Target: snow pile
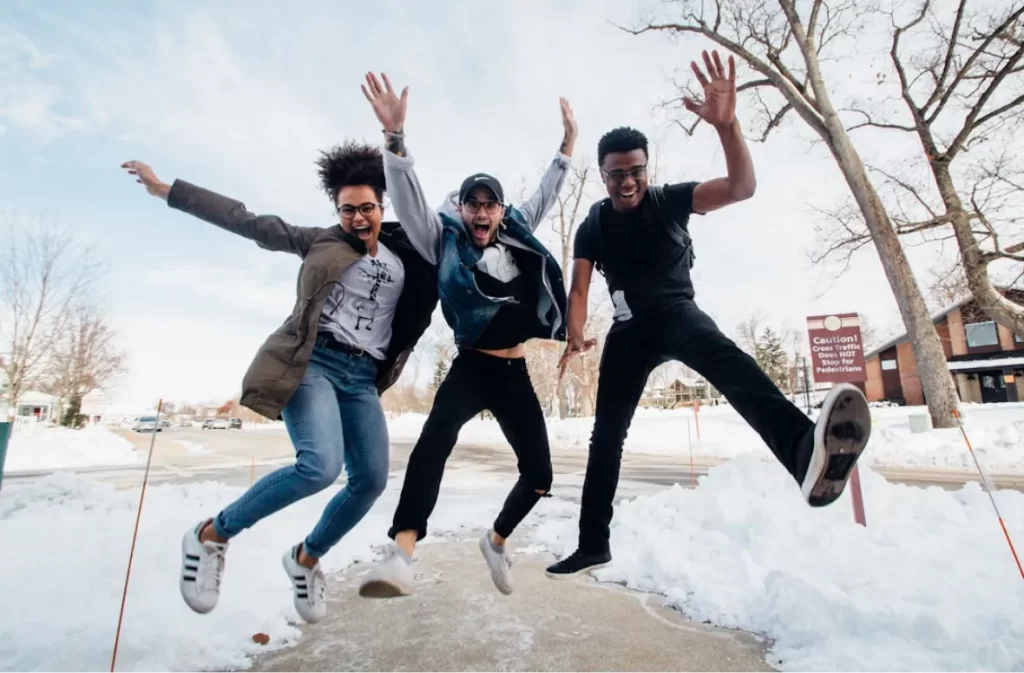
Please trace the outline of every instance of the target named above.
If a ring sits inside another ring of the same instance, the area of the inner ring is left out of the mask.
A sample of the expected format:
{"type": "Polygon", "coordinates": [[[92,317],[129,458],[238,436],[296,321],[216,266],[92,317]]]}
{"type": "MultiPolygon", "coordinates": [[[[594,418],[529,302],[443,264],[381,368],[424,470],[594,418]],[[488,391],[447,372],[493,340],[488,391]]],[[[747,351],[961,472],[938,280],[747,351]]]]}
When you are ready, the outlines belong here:
{"type": "Polygon", "coordinates": [[[144,454],[136,450],[130,441],[102,427],[93,426],[78,430],[59,427],[49,428],[27,426],[17,428],[11,437],[4,466],[4,472],[11,472],[135,464],[145,460],[144,454]]]}
{"type": "MultiPolygon", "coordinates": [[[[65,473],[27,482],[5,482],[0,497],[0,540],[19,542],[0,545],[0,592],[5,607],[0,615],[0,670],[105,670],[109,667],[140,489],[119,491],[108,484],[65,473]]],[[[270,634],[272,647],[280,647],[299,638],[289,582],[281,566],[281,555],[311,530],[336,487],[280,511],[234,539],[229,549],[220,601],[213,613],[198,616],[184,605],[178,590],[181,534],[205,517],[210,516],[242,494],[243,489],[212,482],[147,487],[118,654],[117,670],[223,670],[249,667],[247,656],[268,649],[251,642],[254,632],[270,634]]],[[[476,473],[465,477],[450,469],[431,525],[432,535],[457,532],[465,526],[480,530],[491,524],[512,481],[505,475],[492,476],[476,473]]],[[[370,514],[323,559],[325,571],[335,571],[374,557],[372,546],[385,544],[401,481],[393,480],[370,514]]],[[[343,585],[342,592],[355,592],[355,586],[343,585]]]]}
{"type": "MultiPolygon", "coordinates": [[[[877,410],[873,435],[865,454],[870,462],[877,465],[948,470],[976,471],[976,469],[959,428],[931,430],[925,433],[910,433],[909,414],[927,414],[926,408],[898,409],[877,410]]],[[[965,405],[963,409],[965,430],[984,467],[992,473],[1024,473],[1024,404],[1011,404],[965,405]]]]}
{"type": "MultiPolygon", "coordinates": [[[[764,634],[774,641],[768,662],[787,670],[1021,670],[1024,666],[1024,622],[1020,618],[1024,587],[985,492],[972,483],[957,492],[893,485],[869,470],[862,470],[867,529],[854,524],[848,490],[831,508],[809,509],[789,475],[779,465],[748,456],[712,469],[694,491],[676,487],[618,505],[612,527],[613,565],[596,573],[599,579],[667,596],[671,603],[695,620],[764,634]]],[[[546,521],[535,534],[540,542],[562,555],[576,548],[576,521],[546,521]]],[[[996,495],[1012,537],[1024,546],[1024,494],[1002,490],[996,495]]]]}
{"type": "MultiPolygon", "coordinates": [[[[694,456],[726,459],[752,454],[771,460],[771,454],[760,437],[730,405],[702,408],[696,418],[692,409],[660,410],[638,408],[623,448],[627,452],[688,457],[691,448],[694,456]]],[[[872,408],[873,425],[872,436],[861,464],[879,467],[974,471],[973,463],[958,429],[934,430],[924,433],[910,433],[909,416],[928,413],[925,407],[872,408]]],[[[964,405],[965,425],[972,443],[988,470],[994,473],[1024,472],[1024,404],[964,405]]],[[[552,448],[588,450],[594,418],[548,419],[547,425],[552,448]]],[[[495,420],[476,417],[464,426],[458,437],[462,443],[505,444],[506,440],[495,420]]],[[[392,440],[413,442],[418,438],[426,416],[421,414],[405,414],[389,422],[389,430],[392,440]]]]}

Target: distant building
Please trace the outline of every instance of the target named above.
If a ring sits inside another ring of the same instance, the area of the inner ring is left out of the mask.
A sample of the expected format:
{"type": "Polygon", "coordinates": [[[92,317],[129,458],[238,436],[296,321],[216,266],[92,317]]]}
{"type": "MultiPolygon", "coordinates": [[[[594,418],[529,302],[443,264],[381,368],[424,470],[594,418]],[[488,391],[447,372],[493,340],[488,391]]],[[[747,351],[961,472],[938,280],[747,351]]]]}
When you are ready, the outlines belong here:
{"type": "MultiPolygon", "coordinates": [[[[1024,340],[994,322],[981,309],[973,298],[967,298],[945,309],[932,317],[942,344],[948,368],[963,402],[990,403],[1024,400],[1024,340]]],[[[905,333],[865,354],[867,377],[865,389],[869,401],[885,400],[908,405],[921,405],[925,403],[913,349],[905,333]]],[[[1002,290],[1005,296],[1016,303],[1024,303],[1024,290],[1002,290]]]]}
{"type": "Polygon", "coordinates": [[[703,404],[719,404],[722,395],[702,377],[692,377],[685,377],[676,379],[666,386],[653,386],[646,389],[640,403],[641,407],[670,408],[692,405],[695,400],[699,400],[703,404]]]}

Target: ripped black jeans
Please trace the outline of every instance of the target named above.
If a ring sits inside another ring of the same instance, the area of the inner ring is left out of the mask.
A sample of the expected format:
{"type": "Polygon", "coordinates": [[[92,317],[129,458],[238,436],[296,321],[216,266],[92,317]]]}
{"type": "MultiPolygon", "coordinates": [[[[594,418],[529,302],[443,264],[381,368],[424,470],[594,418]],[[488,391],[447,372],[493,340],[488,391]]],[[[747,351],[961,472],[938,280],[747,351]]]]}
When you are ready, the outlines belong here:
{"type": "Polygon", "coordinates": [[[418,540],[426,536],[428,519],[436,504],[446,462],[456,443],[459,431],[465,423],[486,409],[493,414],[517,458],[519,475],[493,525],[496,534],[507,538],[543,496],[538,491],[546,493],[550,490],[553,478],[549,444],[544,415],[530,379],[525,359],[507,359],[464,348],[456,357],[449,372],[436,393],[434,404],[409,459],[399,503],[388,534],[392,539],[401,531],[416,530],[418,540]]]}

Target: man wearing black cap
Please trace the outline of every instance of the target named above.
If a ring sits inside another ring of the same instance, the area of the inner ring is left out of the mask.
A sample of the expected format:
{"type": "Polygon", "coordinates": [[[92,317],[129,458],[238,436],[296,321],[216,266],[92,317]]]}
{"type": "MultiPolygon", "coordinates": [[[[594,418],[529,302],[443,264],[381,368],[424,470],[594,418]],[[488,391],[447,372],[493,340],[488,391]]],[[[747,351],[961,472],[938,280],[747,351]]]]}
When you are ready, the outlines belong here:
{"type": "Polygon", "coordinates": [[[363,91],[383,127],[387,149],[384,162],[388,193],[395,212],[413,245],[426,260],[438,265],[438,289],[444,316],[452,328],[459,352],[436,394],[434,404],[408,462],[402,493],[389,534],[396,542],[359,588],[362,596],[389,597],[413,593],[411,562],[416,543],[426,535],[428,519],[436,503],[445,465],[463,425],[485,409],[491,411],[516,454],[520,475],[490,530],[480,540],[480,548],[497,589],[508,595],[514,587],[504,541],[551,487],[552,469],[544,415],[527,371],[524,343],[530,338],[565,340],[567,301],[558,260],[532,235],[556,200],[565,180],[578,130],[567,100],[560,99],[564,138],[537,191],[523,204],[507,207],[500,181],[484,173],[470,175],[436,212],[427,204],[402,136],[408,89],[397,96],[385,75],[382,84],[370,73],[363,91]]]}

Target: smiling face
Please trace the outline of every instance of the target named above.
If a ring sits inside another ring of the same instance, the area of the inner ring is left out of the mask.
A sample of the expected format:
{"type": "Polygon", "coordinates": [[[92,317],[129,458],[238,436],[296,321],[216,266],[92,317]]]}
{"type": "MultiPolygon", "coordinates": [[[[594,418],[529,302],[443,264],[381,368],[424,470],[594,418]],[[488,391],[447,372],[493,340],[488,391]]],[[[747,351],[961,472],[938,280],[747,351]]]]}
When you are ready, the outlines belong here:
{"type": "Polygon", "coordinates": [[[648,179],[646,166],[648,157],[643,149],[635,149],[625,152],[612,152],[606,155],[601,166],[601,175],[615,211],[628,211],[639,207],[647,191],[648,179]]]}
{"type": "Polygon", "coordinates": [[[338,208],[342,228],[347,232],[355,235],[371,249],[375,248],[380,232],[383,207],[377,194],[371,186],[366,185],[344,186],[339,190],[336,203],[338,208]]]}
{"type": "Polygon", "coordinates": [[[477,247],[484,248],[491,244],[495,239],[498,226],[504,217],[505,209],[492,190],[484,186],[479,186],[470,191],[463,202],[459,207],[460,214],[473,242],[477,247]]]}

